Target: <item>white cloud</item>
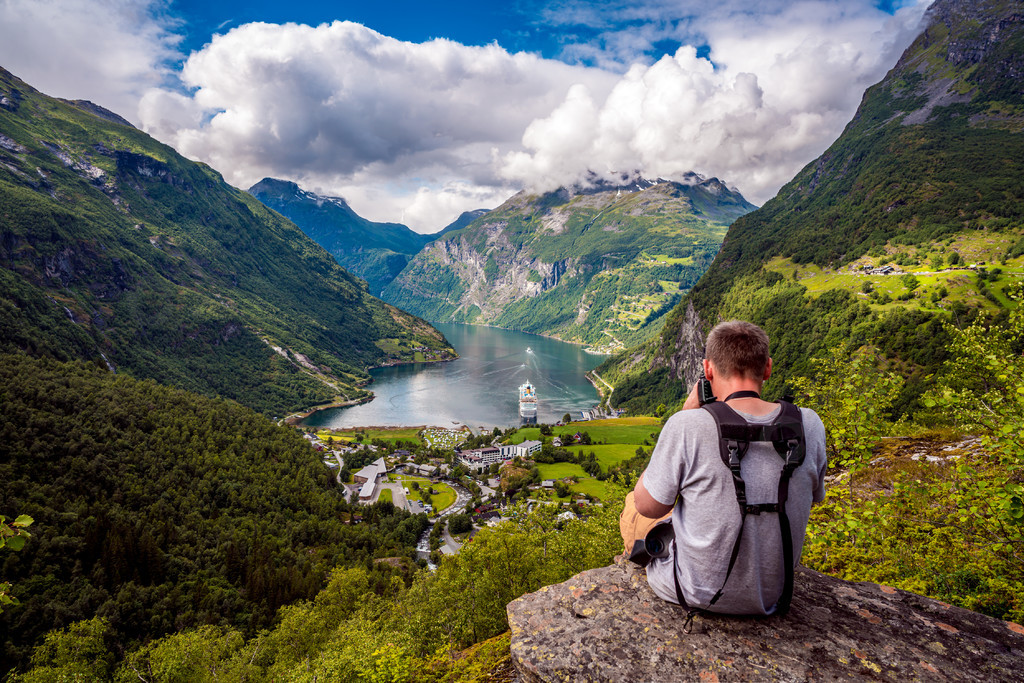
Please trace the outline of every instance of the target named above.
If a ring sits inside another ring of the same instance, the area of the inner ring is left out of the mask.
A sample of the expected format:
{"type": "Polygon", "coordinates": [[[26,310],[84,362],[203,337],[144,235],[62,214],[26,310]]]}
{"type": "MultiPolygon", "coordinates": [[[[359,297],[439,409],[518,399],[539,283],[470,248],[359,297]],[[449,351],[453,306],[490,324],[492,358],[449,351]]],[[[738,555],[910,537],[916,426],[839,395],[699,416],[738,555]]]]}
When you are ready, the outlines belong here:
{"type": "Polygon", "coordinates": [[[139,99],[145,90],[159,85],[172,75],[167,63],[178,57],[176,49],[179,39],[173,32],[174,22],[164,14],[166,3],[162,0],[0,0],[0,65],[34,87],[50,95],[71,99],[88,99],[117,113],[134,122],[139,99]]]}
{"type": "Polygon", "coordinates": [[[265,176],[287,178],[317,192],[345,195],[357,212],[375,220],[403,221],[422,232],[434,232],[466,209],[494,206],[524,184],[539,189],[579,179],[585,171],[640,171],[650,176],[677,176],[691,170],[721,178],[762,203],[835,138],[853,115],[865,87],[881,78],[913,36],[926,0],[918,0],[890,17],[867,0],[825,0],[699,3],[689,0],[553,1],[540,14],[548,29],[564,36],[562,62],[495,46],[471,47],[441,39],[420,43],[403,42],[346,21],[318,26],[246,24],[217,37],[189,57],[179,74],[169,70],[178,43],[169,0],[0,0],[0,64],[42,90],[61,97],[90,99],[125,116],[187,156],[207,162],[243,188],[265,176]],[[684,47],[654,63],[649,56],[662,41],[674,41],[684,47]]]}
{"type": "MultiPolygon", "coordinates": [[[[839,134],[852,116],[866,87],[880,79],[917,32],[924,5],[911,6],[891,17],[866,4],[818,2],[779,5],[765,14],[726,4],[715,7],[715,15],[688,19],[685,31],[704,35],[710,48],[709,59],[698,58],[696,48],[687,46],[649,66],[634,65],[605,99],[576,88],[553,113],[530,124],[523,137],[524,150],[506,154],[503,173],[510,182],[529,183],[537,189],[580,179],[587,170],[600,172],[640,170],[648,176],[677,176],[689,170],[718,177],[738,187],[752,202],[765,202],[807,162],[822,152],[839,134]]],[[[565,22],[601,22],[601,18],[563,8],[565,22]]],[[[666,6],[658,2],[647,7],[649,17],[655,17],[666,6]]]]}
{"type": "MultiPolygon", "coordinates": [[[[218,37],[186,61],[181,77],[193,94],[187,97],[166,89],[153,89],[143,97],[139,111],[144,128],[191,158],[202,159],[224,173],[229,182],[245,187],[268,174],[288,178],[309,186],[342,188],[358,176],[371,184],[413,187],[413,197],[405,209],[410,226],[426,232],[440,229],[428,207],[451,203],[456,215],[482,196],[494,196],[505,183],[496,175],[492,149],[506,152],[517,147],[528,122],[551,111],[574,83],[582,83],[592,91],[607,95],[617,76],[597,69],[569,65],[524,53],[511,54],[496,45],[470,47],[442,39],[417,44],[395,40],[349,21],[316,26],[247,24],[218,37]],[[457,197],[468,203],[457,208],[457,197]]],[[[375,208],[362,205],[351,190],[347,195],[356,211],[372,217],[375,208]]]]}

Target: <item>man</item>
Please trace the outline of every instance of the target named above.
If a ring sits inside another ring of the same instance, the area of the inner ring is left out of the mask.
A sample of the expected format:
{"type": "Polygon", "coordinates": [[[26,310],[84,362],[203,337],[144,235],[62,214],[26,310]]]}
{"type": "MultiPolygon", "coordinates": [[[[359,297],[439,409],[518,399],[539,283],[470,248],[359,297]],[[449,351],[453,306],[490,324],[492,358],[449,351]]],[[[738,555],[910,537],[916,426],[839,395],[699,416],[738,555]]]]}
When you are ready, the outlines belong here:
{"type": "MultiPolygon", "coordinates": [[[[696,384],[681,409],[665,423],[649,465],[628,497],[619,523],[628,553],[658,522],[671,514],[672,532],[667,556],[654,558],[647,567],[648,583],[659,597],[678,604],[677,587],[688,607],[729,614],[772,615],[783,593],[786,576],[779,513],[742,514],[732,474],[721,458],[718,426],[712,413],[700,406],[696,384]],[[730,560],[738,537],[740,541],[735,565],[729,573],[730,560]]],[[[718,324],[708,336],[703,367],[715,396],[752,425],[771,425],[780,412],[781,404],[765,402],[759,397],[762,384],[771,376],[772,366],[767,335],[757,326],[740,320],[718,324]]],[[[824,499],[824,476],[827,464],[824,426],[814,411],[801,408],[805,453],[803,463],[793,471],[789,481],[786,510],[791,532],[793,565],[799,560],[811,504],[824,499]]],[[[740,464],[749,504],[777,503],[783,460],[771,442],[751,441],[740,464]]]]}

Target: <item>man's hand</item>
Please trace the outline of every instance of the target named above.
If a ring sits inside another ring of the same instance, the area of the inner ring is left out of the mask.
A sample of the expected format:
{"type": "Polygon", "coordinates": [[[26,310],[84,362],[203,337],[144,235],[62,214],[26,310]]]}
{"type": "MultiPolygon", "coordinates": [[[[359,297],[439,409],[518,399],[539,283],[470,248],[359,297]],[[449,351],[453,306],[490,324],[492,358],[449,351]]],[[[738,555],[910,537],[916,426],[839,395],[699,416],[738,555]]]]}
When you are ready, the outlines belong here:
{"type": "Polygon", "coordinates": [[[699,382],[696,382],[693,386],[687,398],[682,407],[683,410],[696,409],[701,407],[699,400],[698,386],[699,382]]]}

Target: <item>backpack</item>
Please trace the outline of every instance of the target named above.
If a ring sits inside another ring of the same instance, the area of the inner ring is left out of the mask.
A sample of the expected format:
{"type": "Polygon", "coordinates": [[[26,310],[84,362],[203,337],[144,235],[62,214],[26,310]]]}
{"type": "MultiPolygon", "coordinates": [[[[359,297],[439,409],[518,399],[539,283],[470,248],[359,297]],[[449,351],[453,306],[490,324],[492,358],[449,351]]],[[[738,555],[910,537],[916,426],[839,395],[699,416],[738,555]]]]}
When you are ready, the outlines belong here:
{"type": "MultiPolygon", "coordinates": [[[[794,575],[793,544],[786,508],[788,497],[788,485],[793,472],[804,462],[806,445],[800,409],[788,401],[780,400],[781,411],[769,425],[752,425],[724,402],[714,401],[705,404],[701,407],[711,413],[718,428],[721,460],[731,472],[741,516],[740,529],[733,547],[727,572],[722,586],[708,604],[708,609],[720,598],[737,559],[747,515],[777,514],[780,526],[785,577],[783,592],[776,605],[776,614],[785,615],[789,608],[792,596],[794,575]],[[751,442],[771,442],[783,461],[778,486],[777,503],[748,503],[741,473],[741,463],[751,442]]],[[[759,396],[756,392],[745,391],[732,394],[725,399],[759,396]]],[[[681,605],[685,605],[680,588],[676,577],[676,591],[681,605]]]]}
{"type": "MultiPolygon", "coordinates": [[[[733,547],[725,579],[722,585],[705,608],[692,608],[686,602],[674,567],[673,574],[678,605],[688,610],[684,631],[689,633],[693,618],[699,613],[708,612],[721,596],[737,560],[747,515],[778,514],[783,548],[784,576],[784,590],[776,605],[776,614],[782,616],[787,613],[791,603],[794,576],[793,547],[791,531],[785,505],[788,499],[788,484],[793,472],[803,463],[807,451],[801,412],[797,406],[786,400],[776,401],[782,407],[775,419],[769,425],[752,425],[725,403],[732,398],[759,397],[758,393],[751,391],[740,391],[732,394],[720,402],[712,398],[701,406],[714,417],[718,429],[720,454],[723,463],[731,472],[741,516],[740,529],[733,547]],[[778,487],[777,503],[748,503],[741,473],[741,464],[751,442],[771,442],[783,461],[778,487]]],[[[667,544],[671,535],[671,522],[664,522],[652,528],[643,544],[637,543],[629,559],[644,566],[654,557],[667,555],[667,544]]]]}

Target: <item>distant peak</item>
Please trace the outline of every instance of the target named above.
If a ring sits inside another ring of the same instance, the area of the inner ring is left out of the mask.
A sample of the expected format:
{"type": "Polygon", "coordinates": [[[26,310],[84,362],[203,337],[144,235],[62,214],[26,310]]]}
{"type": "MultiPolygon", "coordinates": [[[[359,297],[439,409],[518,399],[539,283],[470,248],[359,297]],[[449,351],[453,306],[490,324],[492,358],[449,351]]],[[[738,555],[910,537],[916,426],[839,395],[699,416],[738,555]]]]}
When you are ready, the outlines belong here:
{"type": "Polygon", "coordinates": [[[249,193],[255,195],[261,194],[276,197],[297,195],[300,192],[299,187],[296,183],[289,181],[266,177],[248,189],[249,193]]]}

